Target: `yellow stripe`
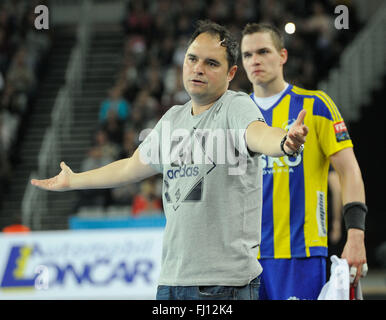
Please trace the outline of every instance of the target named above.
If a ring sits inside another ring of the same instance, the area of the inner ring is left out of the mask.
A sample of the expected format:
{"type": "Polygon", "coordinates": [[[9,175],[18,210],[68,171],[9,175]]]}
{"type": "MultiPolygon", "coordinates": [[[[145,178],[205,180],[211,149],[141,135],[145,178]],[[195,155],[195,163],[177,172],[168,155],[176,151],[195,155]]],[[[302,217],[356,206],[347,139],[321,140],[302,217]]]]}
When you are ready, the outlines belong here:
{"type": "MultiPolygon", "coordinates": [[[[321,237],[319,236],[316,212],[318,206],[317,191],[327,191],[327,178],[329,163],[324,157],[314,156],[323,154],[318,138],[315,127],[312,123],[313,117],[309,117],[305,116],[305,124],[308,126],[309,130],[303,153],[303,159],[304,175],[305,179],[304,183],[305,187],[305,213],[304,236],[307,256],[310,256],[310,247],[327,245],[327,237],[321,237]]],[[[314,101],[314,98],[304,98],[304,109],[306,109],[308,114],[312,114],[314,101]]],[[[327,194],[325,194],[325,202],[327,199],[327,194]]],[[[327,208],[327,203],[325,203],[325,208],[327,208]]]]}
{"type": "MultiPolygon", "coordinates": [[[[274,238],[274,253],[275,257],[287,258],[291,258],[290,233],[290,201],[289,178],[289,174],[285,172],[280,172],[280,170],[288,170],[288,165],[283,166],[280,164],[284,164],[283,158],[274,160],[273,172],[273,216],[274,238]]],[[[272,126],[284,128],[284,127],[288,122],[289,108],[291,96],[287,95],[273,111],[272,120],[272,126]]]]}
{"type": "Polygon", "coordinates": [[[335,104],[332,100],[325,92],[318,90],[308,90],[293,86],[293,92],[300,95],[316,96],[321,99],[330,111],[332,115],[334,123],[335,122],[343,121],[342,120],[342,118],[338,109],[335,104]]]}

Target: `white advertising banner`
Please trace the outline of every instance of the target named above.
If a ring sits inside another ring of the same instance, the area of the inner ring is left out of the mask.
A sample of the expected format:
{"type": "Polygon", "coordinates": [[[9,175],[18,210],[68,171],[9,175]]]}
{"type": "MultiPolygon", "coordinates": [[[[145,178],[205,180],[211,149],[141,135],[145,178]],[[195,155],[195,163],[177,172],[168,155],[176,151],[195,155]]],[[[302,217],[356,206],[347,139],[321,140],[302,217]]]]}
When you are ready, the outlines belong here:
{"type": "Polygon", "coordinates": [[[9,299],[155,299],[158,278],[160,271],[162,244],[163,228],[143,228],[139,229],[114,229],[104,230],[32,232],[24,235],[10,234],[0,234],[0,300],[9,299]]]}

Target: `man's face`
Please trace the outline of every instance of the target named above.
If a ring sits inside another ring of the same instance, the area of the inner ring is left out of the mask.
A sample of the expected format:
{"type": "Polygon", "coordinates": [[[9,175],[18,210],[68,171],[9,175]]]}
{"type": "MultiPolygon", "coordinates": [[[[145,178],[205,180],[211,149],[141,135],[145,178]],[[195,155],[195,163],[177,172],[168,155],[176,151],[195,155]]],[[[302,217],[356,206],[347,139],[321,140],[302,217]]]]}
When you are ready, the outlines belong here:
{"type": "Polygon", "coordinates": [[[228,65],[226,48],[221,46],[219,38],[206,33],[202,33],[192,42],[187,51],[185,56],[183,68],[183,77],[184,87],[194,102],[203,106],[214,102],[227,90],[229,83],[232,80],[237,69],[237,66],[232,66],[228,71],[228,65]]]}
{"type": "Polygon", "coordinates": [[[283,64],[287,61],[287,53],[286,49],[282,49],[279,51],[274,45],[270,33],[266,32],[259,32],[257,33],[249,34],[244,36],[241,43],[241,50],[243,67],[246,71],[249,81],[254,85],[261,85],[268,84],[282,75],[283,64]]]}

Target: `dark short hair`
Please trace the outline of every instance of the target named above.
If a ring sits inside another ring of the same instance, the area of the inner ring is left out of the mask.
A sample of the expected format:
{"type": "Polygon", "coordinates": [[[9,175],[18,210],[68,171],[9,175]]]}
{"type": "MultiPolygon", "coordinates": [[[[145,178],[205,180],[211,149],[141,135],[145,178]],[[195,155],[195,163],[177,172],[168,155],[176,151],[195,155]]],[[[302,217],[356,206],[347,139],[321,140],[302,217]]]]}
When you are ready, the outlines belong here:
{"type": "Polygon", "coordinates": [[[271,24],[267,23],[248,23],[244,28],[242,32],[242,37],[251,34],[263,32],[266,32],[270,34],[274,45],[277,50],[279,51],[284,48],[284,39],[282,34],[278,28],[271,24]]]}
{"type": "Polygon", "coordinates": [[[197,26],[190,39],[188,43],[189,46],[200,34],[204,33],[208,33],[214,36],[218,36],[222,46],[226,48],[228,65],[228,70],[234,65],[236,65],[238,57],[239,51],[239,45],[237,41],[230,31],[225,28],[225,27],[213,22],[209,20],[199,20],[196,24],[197,26]]]}

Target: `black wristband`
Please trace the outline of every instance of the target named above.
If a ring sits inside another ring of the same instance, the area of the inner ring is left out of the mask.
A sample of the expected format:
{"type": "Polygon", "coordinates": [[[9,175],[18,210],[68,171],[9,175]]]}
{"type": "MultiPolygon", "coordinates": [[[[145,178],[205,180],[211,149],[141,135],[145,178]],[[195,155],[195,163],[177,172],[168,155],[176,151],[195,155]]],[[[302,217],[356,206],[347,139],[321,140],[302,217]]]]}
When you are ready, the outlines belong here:
{"type": "Polygon", "coordinates": [[[303,145],[296,151],[291,154],[287,153],[284,148],[284,145],[287,138],[287,135],[285,135],[281,141],[280,146],[281,149],[283,153],[287,156],[292,157],[296,157],[303,151],[304,145],[303,145]]]}
{"type": "Polygon", "coordinates": [[[365,220],[368,209],[366,205],[364,203],[360,202],[351,202],[344,205],[343,210],[343,217],[345,222],[346,230],[350,229],[351,228],[359,229],[365,231],[365,220]]]}

